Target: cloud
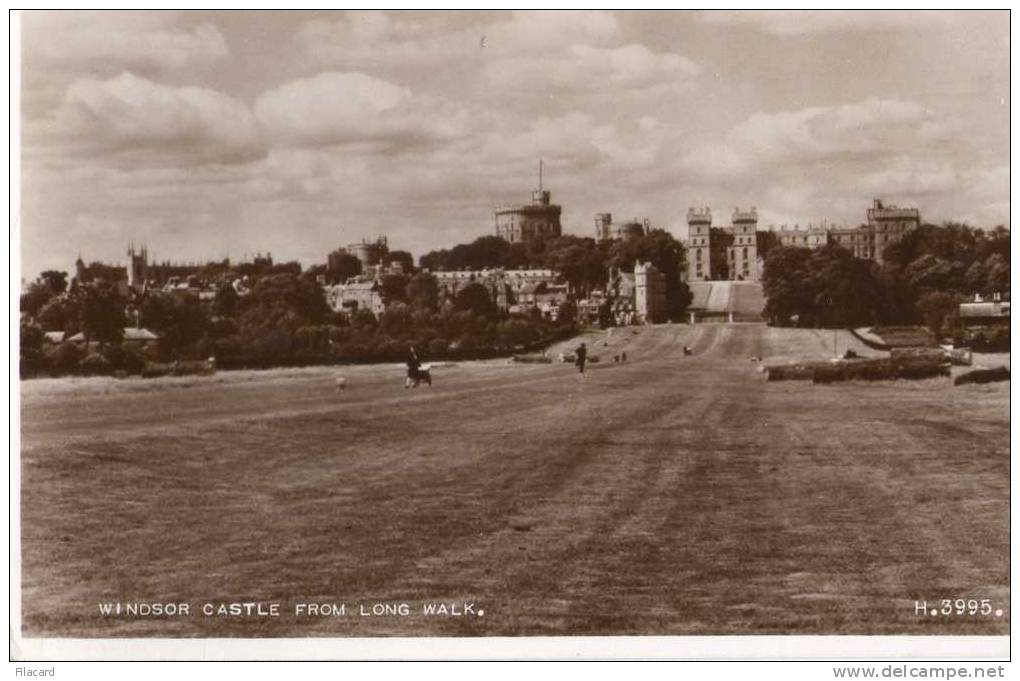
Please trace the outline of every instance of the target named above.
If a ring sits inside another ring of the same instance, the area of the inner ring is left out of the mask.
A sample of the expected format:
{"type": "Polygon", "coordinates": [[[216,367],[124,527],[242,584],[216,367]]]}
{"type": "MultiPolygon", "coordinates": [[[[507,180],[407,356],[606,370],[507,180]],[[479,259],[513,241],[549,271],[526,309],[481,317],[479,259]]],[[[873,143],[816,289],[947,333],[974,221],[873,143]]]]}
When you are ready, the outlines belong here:
{"type": "Polygon", "coordinates": [[[518,92],[525,91],[533,94],[599,91],[607,88],[626,89],[655,86],[664,83],[680,84],[697,75],[701,70],[693,61],[674,53],[655,53],[643,45],[631,44],[616,48],[603,48],[582,44],[574,44],[562,51],[522,58],[492,60],[485,65],[484,76],[498,87],[518,92]]]}
{"type": "Polygon", "coordinates": [[[704,23],[710,24],[747,26],[776,36],[792,36],[829,33],[844,31],[873,31],[931,29],[949,25],[953,20],[953,13],[945,11],[829,10],[726,10],[701,12],[698,18],[704,23]]]}
{"type": "Polygon", "coordinates": [[[731,131],[728,142],[734,153],[753,156],[763,161],[809,162],[827,158],[833,159],[865,155],[888,155],[947,139],[953,128],[949,122],[940,119],[933,110],[913,102],[872,98],[860,102],[771,113],[755,113],[731,131]]]}
{"type": "Polygon", "coordinates": [[[108,80],[80,79],[71,85],[57,114],[52,130],[64,150],[119,157],[129,162],[158,165],[246,162],[265,155],[265,143],[257,122],[248,107],[238,100],[213,90],[194,87],[174,87],[156,83],[129,73],[108,80]]]}
{"type": "Polygon", "coordinates": [[[155,70],[177,70],[215,62],[229,55],[226,40],[214,24],[206,23],[190,28],[174,26],[174,15],[157,12],[87,12],[62,11],[54,12],[25,13],[23,38],[26,57],[30,60],[38,60],[47,67],[75,71],[105,71],[116,73],[125,70],[144,72],[155,70]]]}
{"type": "Polygon", "coordinates": [[[505,18],[494,19],[488,14],[468,15],[461,21],[437,21],[438,15],[421,15],[368,11],[345,13],[333,21],[319,19],[306,22],[298,31],[300,44],[313,63],[339,65],[369,63],[374,66],[406,65],[408,60],[456,62],[469,54],[476,57],[495,54],[501,56],[548,52],[560,46],[578,44],[604,44],[617,36],[619,28],[614,14],[600,11],[518,11],[505,18]]]}
{"type": "Polygon", "coordinates": [[[654,52],[644,45],[635,43],[617,46],[621,32],[615,14],[599,11],[517,11],[507,17],[490,18],[454,28],[400,13],[364,12],[348,13],[333,21],[313,20],[303,25],[299,32],[301,43],[311,63],[381,71],[407,78],[409,73],[442,70],[474,78],[480,75],[482,83],[496,87],[487,91],[487,96],[512,95],[541,95],[549,91],[593,92],[613,88],[633,88],[686,80],[700,71],[698,65],[679,54],[654,52]]]}
{"type": "Polygon", "coordinates": [[[937,205],[940,197],[969,194],[974,191],[967,179],[971,155],[957,123],[929,107],[910,101],[870,98],[863,101],[751,115],[719,137],[701,142],[679,159],[686,178],[708,188],[716,195],[733,197],[733,201],[751,201],[766,208],[764,214],[781,221],[859,220],[860,201],[867,197],[883,197],[918,205],[937,205]]]}
{"type": "Polygon", "coordinates": [[[409,89],[357,72],[325,72],[311,77],[290,81],[261,95],[255,105],[255,114],[277,141],[299,145],[364,145],[373,148],[408,145],[424,142],[454,139],[462,134],[467,122],[465,111],[434,98],[414,95],[409,89]]]}

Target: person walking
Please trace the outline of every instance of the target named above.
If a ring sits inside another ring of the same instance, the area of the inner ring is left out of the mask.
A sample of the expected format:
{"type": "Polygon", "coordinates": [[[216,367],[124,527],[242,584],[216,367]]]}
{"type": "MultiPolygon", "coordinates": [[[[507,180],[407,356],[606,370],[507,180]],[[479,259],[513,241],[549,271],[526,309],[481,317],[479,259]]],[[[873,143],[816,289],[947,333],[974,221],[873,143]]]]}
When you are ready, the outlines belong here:
{"type": "Polygon", "coordinates": [[[421,363],[415,348],[411,345],[408,358],[406,362],[407,370],[407,377],[405,383],[405,389],[410,388],[417,385],[419,370],[421,363]]]}
{"type": "Polygon", "coordinates": [[[576,364],[580,373],[583,375],[587,357],[587,351],[585,343],[583,341],[575,351],[576,359],[576,364]]]}

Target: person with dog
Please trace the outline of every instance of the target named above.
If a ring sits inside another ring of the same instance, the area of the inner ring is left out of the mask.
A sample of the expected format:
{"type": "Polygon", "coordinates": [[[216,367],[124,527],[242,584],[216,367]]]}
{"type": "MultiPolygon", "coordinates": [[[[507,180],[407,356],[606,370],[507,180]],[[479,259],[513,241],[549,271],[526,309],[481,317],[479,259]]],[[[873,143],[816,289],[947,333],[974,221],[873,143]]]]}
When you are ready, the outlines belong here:
{"type": "Polygon", "coordinates": [[[405,389],[413,387],[418,382],[419,370],[421,363],[420,359],[414,346],[410,346],[409,355],[406,362],[407,370],[407,377],[405,383],[405,389]]]}

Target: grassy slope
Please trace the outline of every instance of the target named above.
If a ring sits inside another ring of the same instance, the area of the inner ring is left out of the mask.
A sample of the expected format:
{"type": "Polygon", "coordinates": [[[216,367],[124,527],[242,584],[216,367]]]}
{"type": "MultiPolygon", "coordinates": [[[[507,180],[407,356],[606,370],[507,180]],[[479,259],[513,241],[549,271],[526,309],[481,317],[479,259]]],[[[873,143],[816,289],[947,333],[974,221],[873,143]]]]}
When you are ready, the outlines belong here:
{"type": "Polygon", "coordinates": [[[750,325],[678,327],[615,331],[608,349],[592,336],[593,353],[627,348],[627,365],[594,364],[582,379],[570,365],[470,364],[439,370],[433,390],[404,391],[399,367],[357,368],[343,393],[334,392],[331,372],[305,372],[141,390],[114,386],[102,391],[26,388],[23,427],[23,607],[26,636],[188,636],[854,633],[1008,633],[1008,618],[916,618],[913,600],[946,597],[990,598],[1008,608],[1009,384],[952,388],[947,378],[911,383],[832,386],[765,383],[748,356],[822,358],[831,354],[831,335],[750,325]],[[482,618],[367,618],[243,620],[198,617],[170,620],[99,618],[98,601],[125,600],[245,600],[316,601],[362,603],[466,598],[486,611],[482,618]]]}

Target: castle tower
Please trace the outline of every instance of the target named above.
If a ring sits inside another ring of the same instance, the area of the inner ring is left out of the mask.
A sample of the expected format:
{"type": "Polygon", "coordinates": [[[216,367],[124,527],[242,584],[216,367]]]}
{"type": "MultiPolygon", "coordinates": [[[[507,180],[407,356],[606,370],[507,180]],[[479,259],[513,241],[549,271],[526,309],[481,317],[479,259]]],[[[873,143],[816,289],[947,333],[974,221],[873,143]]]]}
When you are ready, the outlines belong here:
{"type": "Polygon", "coordinates": [[[129,260],[127,271],[129,287],[138,290],[143,287],[148,278],[148,258],[147,249],[144,245],[137,252],[133,244],[129,246],[127,253],[129,260]]]}
{"type": "Polygon", "coordinates": [[[612,238],[612,213],[598,213],[595,217],[595,223],[596,241],[604,241],[612,238]]]}
{"type": "Polygon", "coordinates": [[[664,321],[666,310],[665,283],[665,276],[656,268],[652,264],[638,261],[635,265],[634,274],[634,302],[637,323],[656,323],[664,321]]]}
{"type": "Polygon", "coordinates": [[[752,207],[749,211],[734,210],[730,231],[733,236],[733,243],[728,249],[729,279],[734,280],[740,280],[757,281],[759,277],[757,263],[757,243],[756,239],[757,225],[757,215],[756,208],[752,207]]]}
{"type": "Polygon", "coordinates": [[[560,237],[562,233],[561,220],[562,207],[551,203],[551,193],[543,188],[542,165],[540,161],[539,176],[539,188],[532,192],[532,203],[497,207],[494,214],[495,219],[496,235],[511,243],[526,243],[537,240],[560,237]]]}
{"type": "Polygon", "coordinates": [[[710,256],[710,232],[712,220],[710,208],[700,209],[690,208],[687,213],[688,233],[688,254],[687,273],[689,281],[707,281],[712,279],[710,256]]]}
{"type": "Polygon", "coordinates": [[[878,199],[874,199],[872,207],[867,210],[868,228],[873,239],[873,257],[880,265],[884,260],[884,251],[886,247],[901,240],[905,234],[919,227],[921,222],[919,210],[915,208],[903,208],[893,205],[888,205],[878,199]]]}

